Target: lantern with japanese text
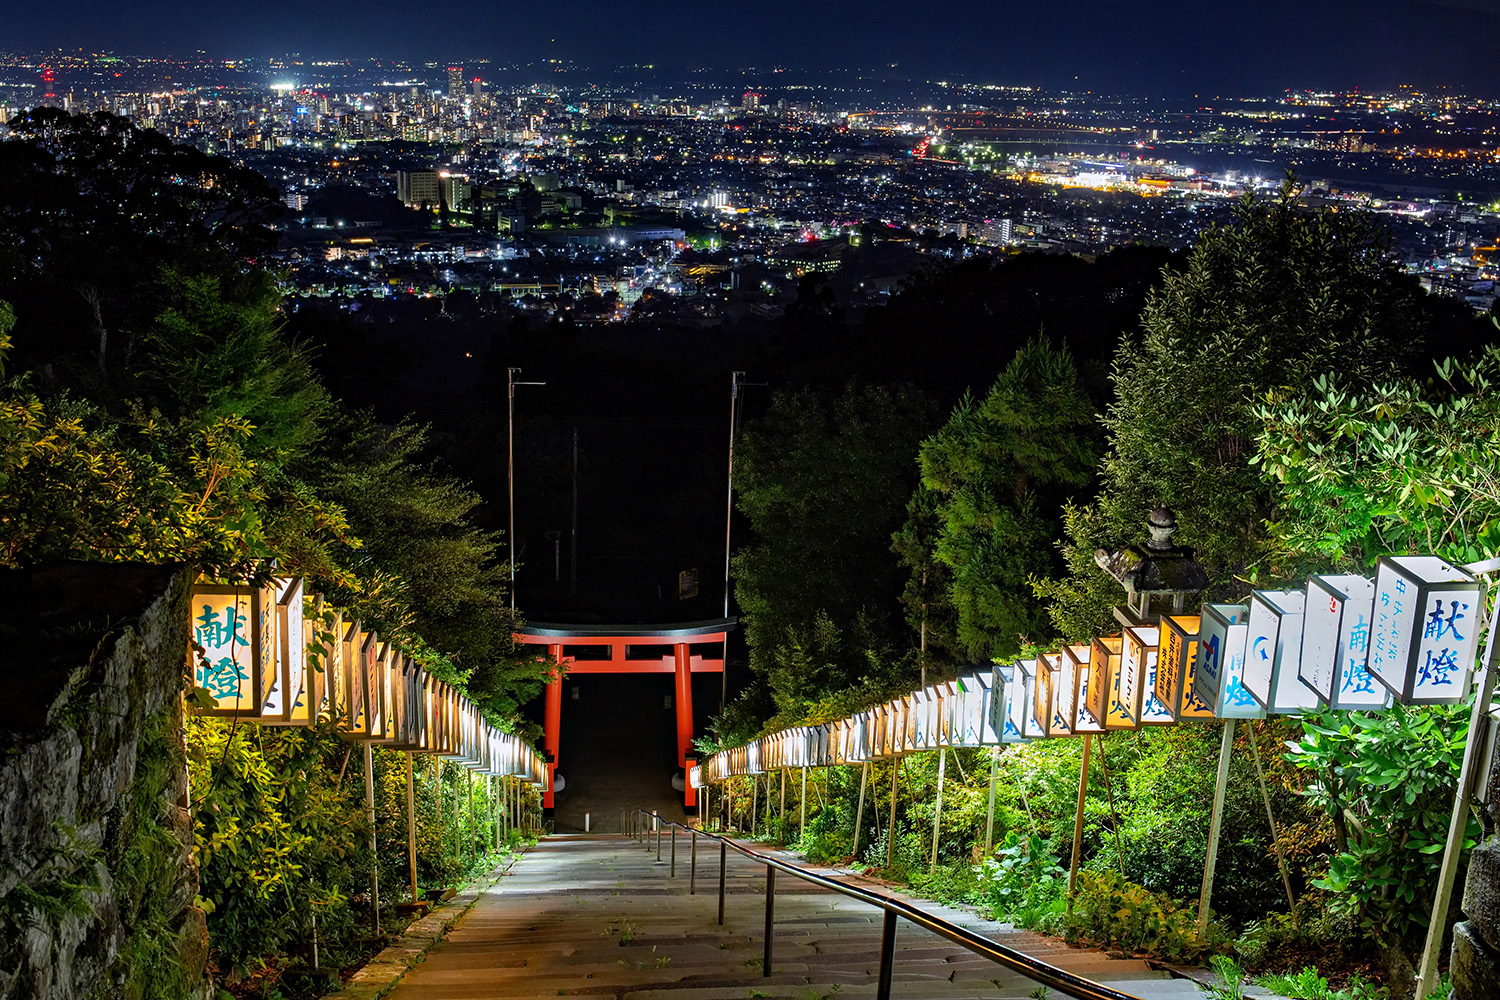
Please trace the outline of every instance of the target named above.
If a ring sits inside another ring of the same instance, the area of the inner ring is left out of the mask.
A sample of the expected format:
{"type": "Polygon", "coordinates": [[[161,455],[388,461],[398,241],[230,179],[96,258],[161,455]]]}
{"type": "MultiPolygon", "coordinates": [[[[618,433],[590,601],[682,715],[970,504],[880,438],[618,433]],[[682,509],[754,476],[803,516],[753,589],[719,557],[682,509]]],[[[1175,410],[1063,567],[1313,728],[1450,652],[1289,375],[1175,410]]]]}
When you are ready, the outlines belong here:
{"type": "Polygon", "coordinates": [[[1366,669],[1404,704],[1456,704],[1467,698],[1479,629],[1481,590],[1478,579],[1434,556],[1387,556],[1380,559],[1377,569],[1370,646],[1366,669]]]}
{"type": "Polygon", "coordinates": [[[1072,735],[1088,735],[1105,732],[1103,724],[1087,707],[1093,649],[1092,643],[1066,644],[1062,651],[1065,660],[1070,663],[1074,678],[1071,697],[1075,707],[1072,735]]]}
{"type": "Polygon", "coordinates": [[[278,643],[276,592],[274,584],[217,585],[200,583],[194,587],[190,612],[193,643],[197,648],[190,648],[189,655],[194,684],[214,699],[214,707],[194,709],[195,714],[252,719],[260,715],[275,672],[275,648],[278,643]]]}
{"type": "Polygon", "coordinates": [[[1141,682],[1138,669],[1129,677],[1124,677],[1124,640],[1122,635],[1098,637],[1094,639],[1090,665],[1088,699],[1089,712],[1100,718],[1107,730],[1131,730],[1139,728],[1138,714],[1129,700],[1137,699],[1141,682]]]}
{"type": "Polygon", "coordinates": [[[1317,696],[1322,703],[1336,709],[1383,707],[1389,699],[1388,693],[1366,669],[1375,587],[1369,579],[1355,575],[1313,575],[1307,584],[1299,677],[1317,696]]]}
{"type": "Polygon", "coordinates": [[[1176,716],[1156,695],[1156,684],[1160,663],[1159,646],[1161,630],[1157,625],[1126,627],[1123,632],[1124,645],[1122,663],[1122,688],[1124,677],[1134,674],[1140,678],[1138,700],[1134,706],[1139,723],[1143,726],[1172,724],[1176,716]]]}
{"type": "Polygon", "coordinates": [[[1195,688],[1198,645],[1201,617],[1196,615],[1163,615],[1160,624],[1161,629],[1156,691],[1156,698],[1174,712],[1175,721],[1210,720],[1214,718],[1212,706],[1204,702],[1198,695],[1195,688]]]}
{"type": "Polygon", "coordinates": [[[1248,605],[1211,603],[1203,605],[1194,683],[1197,695],[1212,708],[1217,718],[1265,718],[1265,709],[1247,691],[1244,684],[1245,659],[1249,611],[1248,605]]]}

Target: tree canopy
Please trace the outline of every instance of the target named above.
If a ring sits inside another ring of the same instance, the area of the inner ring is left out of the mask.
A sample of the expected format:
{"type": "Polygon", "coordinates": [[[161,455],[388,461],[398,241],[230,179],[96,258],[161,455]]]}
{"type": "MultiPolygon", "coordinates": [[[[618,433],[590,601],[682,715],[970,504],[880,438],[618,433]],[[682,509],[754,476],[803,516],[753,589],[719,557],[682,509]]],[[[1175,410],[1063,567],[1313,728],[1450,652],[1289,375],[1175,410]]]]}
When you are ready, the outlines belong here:
{"type": "MultiPolygon", "coordinates": [[[[918,523],[909,522],[903,534],[928,535],[925,545],[910,546],[898,535],[898,552],[914,574],[907,597],[934,573],[929,561],[944,568],[945,600],[953,612],[953,636],[937,638],[961,656],[986,659],[1016,653],[1026,641],[1039,641],[1051,631],[1046,616],[1030,591],[1031,578],[1056,576],[1058,559],[1053,543],[1060,529],[1060,505],[1092,484],[1098,453],[1095,407],[1084,391],[1069,351],[1039,339],[1020,349],[980,403],[965,396],[942,429],[922,442],[917,458],[923,481],[909,507],[918,523]]],[[[933,610],[925,597],[921,608],[909,608],[909,617],[933,610]]]]}
{"type": "Polygon", "coordinates": [[[1092,562],[1095,548],[1114,550],[1139,539],[1147,512],[1163,504],[1176,510],[1181,527],[1174,541],[1194,547],[1218,590],[1234,590],[1233,578],[1246,574],[1261,556],[1274,506],[1269,486],[1250,462],[1259,425],[1254,410],[1262,394],[1273,389],[1306,387],[1321,374],[1337,371],[1351,388],[1396,376],[1420,350],[1426,325],[1422,290],[1398,265],[1385,232],[1367,212],[1304,211],[1290,182],[1274,201],[1248,197],[1237,206],[1234,223],[1204,232],[1180,269],[1171,271],[1148,297],[1137,334],[1121,339],[1112,374],[1114,398],[1104,417],[1110,443],[1101,465],[1102,487],[1094,503],[1067,511],[1069,580],[1040,587],[1061,633],[1080,638],[1106,626],[1119,589],[1092,562]]]}
{"type": "Polygon", "coordinates": [[[931,405],[918,393],[909,389],[851,385],[836,396],[805,389],[777,392],[765,417],[748,427],[736,452],[737,505],[749,521],[755,538],[734,556],[735,595],[743,614],[752,670],[769,689],[779,710],[797,712],[812,698],[860,681],[872,668],[867,653],[895,639],[899,625],[895,613],[901,586],[899,571],[888,553],[888,539],[900,521],[916,476],[909,459],[927,428],[931,405]],[[823,645],[833,658],[812,671],[795,651],[813,646],[815,630],[827,636],[831,627],[858,641],[823,645]]]}

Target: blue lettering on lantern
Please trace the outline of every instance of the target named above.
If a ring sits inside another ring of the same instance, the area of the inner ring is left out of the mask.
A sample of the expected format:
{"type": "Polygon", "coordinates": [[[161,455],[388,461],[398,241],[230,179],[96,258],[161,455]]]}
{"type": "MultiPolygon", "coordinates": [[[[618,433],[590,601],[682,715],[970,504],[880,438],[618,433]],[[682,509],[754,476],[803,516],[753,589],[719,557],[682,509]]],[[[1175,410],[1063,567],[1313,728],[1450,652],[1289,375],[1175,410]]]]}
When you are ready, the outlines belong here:
{"type": "Polygon", "coordinates": [[[216,661],[200,661],[195,670],[197,685],[208,690],[216,700],[228,697],[237,697],[241,682],[248,679],[242,668],[230,657],[226,656],[216,661]]]}
{"type": "Polygon", "coordinates": [[[1419,683],[1434,686],[1445,686],[1454,684],[1451,674],[1457,672],[1456,650],[1445,648],[1435,657],[1432,650],[1426,651],[1425,662],[1419,669],[1419,683]]]}
{"type": "Polygon", "coordinates": [[[194,620],[199,623],[194,630],[196,642],[206,647],[219,647],[232,644],[249,645],[240,630],[246,623],[246,618],[233,607],[226,608],[224,618],[209,605],[203,605],[203,614],[194,620]]]}
{"type": "Polygon", "coordinates": [[[1440,640],[1451,632],[1455,641],[1464,641],[1465,637],[1457,632],[1457,621],[1468,616],[1462,613],[1470,607],[1467,603],[1461,604],[1456,600],[1451,601],[1448,616],[1444,619],[1442,598],[1438,598],[1434,601],[1436,608],[1429,616],[1424,631],[1424,639],[1440,640]]]}

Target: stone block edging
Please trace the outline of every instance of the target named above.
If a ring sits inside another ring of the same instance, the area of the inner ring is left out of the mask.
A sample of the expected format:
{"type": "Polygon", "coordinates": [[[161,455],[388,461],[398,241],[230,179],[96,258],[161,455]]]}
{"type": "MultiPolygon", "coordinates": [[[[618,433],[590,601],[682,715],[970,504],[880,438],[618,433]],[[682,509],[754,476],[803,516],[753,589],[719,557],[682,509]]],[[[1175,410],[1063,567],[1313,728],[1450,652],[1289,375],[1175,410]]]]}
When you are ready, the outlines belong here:
{"type": "Polygon", "coordinates": [[[341,989],[326,996],[324,1000],[377,1000],[395,987],[404,976],[434,945],[441,941],[453,924],[469,911],[483,894],[499,882],[520,857],[520,853],[512,855],[503,865],[481,876],[466,889],[447,902],[435,906],[428,914],[409,925],[397,941],[384,949],[363,966],[341,989]]]}

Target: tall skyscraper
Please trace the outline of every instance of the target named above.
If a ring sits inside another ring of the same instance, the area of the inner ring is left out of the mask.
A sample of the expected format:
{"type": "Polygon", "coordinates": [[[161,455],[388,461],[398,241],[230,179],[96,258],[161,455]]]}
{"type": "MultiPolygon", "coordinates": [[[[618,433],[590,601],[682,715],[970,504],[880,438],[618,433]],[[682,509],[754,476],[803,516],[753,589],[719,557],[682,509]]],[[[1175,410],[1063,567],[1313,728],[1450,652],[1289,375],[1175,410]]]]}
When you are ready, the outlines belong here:
{"type": "Polygon", "coordinates": [[[483,81],[477,77],[472,80],[472,93],[476,104],[482,99],[484,86],[483,81]]]}
{"type": "Polygon", "coordinates": [[[462,101],[465,91],[461,67],[451,66],[447,68],[448,80],[448,97],[455,101],[462,101]]]}

